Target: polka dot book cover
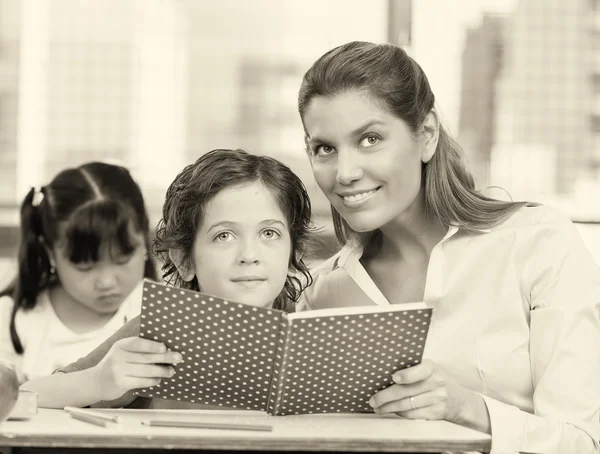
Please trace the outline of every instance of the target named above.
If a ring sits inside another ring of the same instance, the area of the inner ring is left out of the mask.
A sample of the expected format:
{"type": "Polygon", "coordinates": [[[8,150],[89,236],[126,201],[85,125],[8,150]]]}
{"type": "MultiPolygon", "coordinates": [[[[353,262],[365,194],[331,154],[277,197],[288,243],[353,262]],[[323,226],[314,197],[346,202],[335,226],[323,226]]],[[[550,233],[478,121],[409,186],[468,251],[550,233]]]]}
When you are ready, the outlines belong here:
{"type": "Polygon", "coordinates": [[[278,310],[253,307],[205,294],[148,281],[144,281],[140,336],[165,343],[170,350],[183,353],[183,361],[175,366],[176,373],[156,386],[137,390],[136,395],[241,409],[261,410],[273,415],[289,415],[313,413],[333,413],[370,412],[369,399],[374,393],[392,384],[391,376],[395,371],[418,364],[421,360],[433,310],[422,303],[383,307],[373,306],[327,309],[288,314],[278,310]]]}

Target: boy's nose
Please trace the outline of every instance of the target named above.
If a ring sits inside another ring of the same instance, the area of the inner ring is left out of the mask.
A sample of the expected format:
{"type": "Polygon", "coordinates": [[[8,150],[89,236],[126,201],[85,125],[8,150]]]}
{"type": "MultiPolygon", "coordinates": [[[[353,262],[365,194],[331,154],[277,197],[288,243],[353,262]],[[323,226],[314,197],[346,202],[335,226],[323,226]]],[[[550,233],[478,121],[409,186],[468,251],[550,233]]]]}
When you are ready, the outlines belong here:
{"type": "Polygon", "coordinates": [[[247,241],[242,244],[238,257],[240,264],[246,264],[259,263],[259,259],[258,248],[254,241],[247,241]]]}

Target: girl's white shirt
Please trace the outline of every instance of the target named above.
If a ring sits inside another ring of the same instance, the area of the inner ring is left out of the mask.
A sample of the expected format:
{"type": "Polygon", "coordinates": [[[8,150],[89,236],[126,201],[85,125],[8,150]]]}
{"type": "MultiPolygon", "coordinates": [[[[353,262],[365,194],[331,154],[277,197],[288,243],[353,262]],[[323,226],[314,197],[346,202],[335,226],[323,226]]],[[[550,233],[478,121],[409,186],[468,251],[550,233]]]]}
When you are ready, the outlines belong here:
{"type": "MultiPolygon", "coordinates": [[[[533,453],[600,453],[600,269],[587,249],[572,222],[557,210],[544,206],[524,207],[499,226],[471,235],[453,226],[433,249],[428,267],[424,301],[434,309],[424,354],[457,383],[482,395],[489,411],[492,431],[492,453],[524,452],[533,453]]],[[[364,250],[356,244],[347,244],[339,253],[313,270],[314,283],[304,293],[297,310],[319,309],[330,307],[390,304],[360,262],[364,250]]]]}
{"type": "Polygon", "coordinates": [[[21,310],[17,312],[15,323],[24,351],[22,355],[16,353],[11,340],[9,327],[13,301],[9,296],[0,298],[0,361],[14,368],[21,383],[38,377],[50,375],[57,369],[65,366],[86,355],[114,333],[128,321],[140,314],[142,297],[142,283],[140,282],[103,327],[86,333],[76,333],[64,324],[56,314],[49,298],[48,290],[40,293],[35,307],[29,311],[21,310]]]}

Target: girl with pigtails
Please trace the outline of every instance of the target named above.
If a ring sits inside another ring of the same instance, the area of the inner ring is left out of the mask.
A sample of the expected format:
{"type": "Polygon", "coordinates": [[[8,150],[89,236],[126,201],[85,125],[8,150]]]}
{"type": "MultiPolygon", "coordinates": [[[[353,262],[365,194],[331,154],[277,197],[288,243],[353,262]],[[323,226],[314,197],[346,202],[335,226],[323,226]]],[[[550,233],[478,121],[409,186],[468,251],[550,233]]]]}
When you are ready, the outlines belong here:
{"type": "Polygon", "coordinates": [[[145,277],[156,279],[154,264],[148,257],[149,243],[149,221],[141,190],[125,167],[98,162],[93,162],[62,171],[46,186],[31,189],[24,198],[20,211],[21,232],[18,253],[18,269],[14,281],[0,293],[0,362],[14,368],[21,382],[46,375],[88,353],[140,312],[141,280],[145,277]]]}

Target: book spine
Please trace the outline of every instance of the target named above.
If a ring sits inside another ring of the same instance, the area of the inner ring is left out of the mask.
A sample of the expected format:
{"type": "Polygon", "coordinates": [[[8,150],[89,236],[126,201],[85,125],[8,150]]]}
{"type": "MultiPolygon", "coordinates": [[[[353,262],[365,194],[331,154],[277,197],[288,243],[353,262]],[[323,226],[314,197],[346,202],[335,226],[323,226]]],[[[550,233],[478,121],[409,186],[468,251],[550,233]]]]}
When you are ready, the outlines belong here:
{"type": "Polygon", "coordinates": [[[288,319],[284,316],[281,321],[279,338],[278,339],[278,345],[274,360],[272,378],[270,389],[267,412],[270,415],[276,415],[280,414],[281,406],[283,398],[283,393],[285,381],[285,372],[287,364],[287,354],[289,347],[289,338],[291,333],[289,328],[288,319]]]}

